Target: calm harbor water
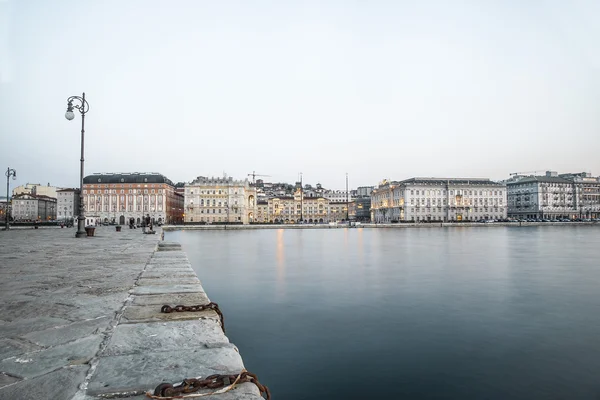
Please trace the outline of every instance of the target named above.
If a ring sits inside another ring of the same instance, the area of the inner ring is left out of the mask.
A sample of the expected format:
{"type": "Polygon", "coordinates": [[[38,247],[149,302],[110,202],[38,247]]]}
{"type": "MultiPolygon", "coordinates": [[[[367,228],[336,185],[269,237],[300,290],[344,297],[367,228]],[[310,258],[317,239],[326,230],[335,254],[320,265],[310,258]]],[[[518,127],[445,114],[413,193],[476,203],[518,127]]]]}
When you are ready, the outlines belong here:
{"type": "Polygon", "coordinates": [[[422,399],[599,399],[600,391],[600,226],[544,227],[496,227],[432,229],[247,230],[241,231],[179,231],[166,233],[165,239],[181,242],[212,301],[218,302],[225,315],[228,337],[239,347],[247,369],[257,374],[262,382],[269,386],[275,399],[350,399],[391,398],[422,399]]]}

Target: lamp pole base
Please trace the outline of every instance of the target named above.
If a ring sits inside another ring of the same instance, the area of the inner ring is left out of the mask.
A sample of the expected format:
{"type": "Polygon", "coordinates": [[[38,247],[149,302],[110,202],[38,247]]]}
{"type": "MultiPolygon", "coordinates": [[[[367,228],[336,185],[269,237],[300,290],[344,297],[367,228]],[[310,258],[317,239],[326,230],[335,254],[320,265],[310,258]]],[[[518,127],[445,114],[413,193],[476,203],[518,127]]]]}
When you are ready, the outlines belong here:
{"type": "Polygon", "coordinates": [[[80,238],[87,237],[87,233],[85,229],[85,219],[80,217],[78,221],[78,226],[77,231],[75,236],[76,238],[80,238]]]}

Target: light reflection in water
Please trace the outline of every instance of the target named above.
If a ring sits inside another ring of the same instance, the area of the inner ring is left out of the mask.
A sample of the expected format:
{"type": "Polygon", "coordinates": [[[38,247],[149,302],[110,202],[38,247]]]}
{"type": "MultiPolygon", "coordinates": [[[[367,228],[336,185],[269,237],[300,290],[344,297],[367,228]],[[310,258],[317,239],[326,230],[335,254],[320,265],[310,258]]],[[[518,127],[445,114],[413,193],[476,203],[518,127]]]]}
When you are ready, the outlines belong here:
{"type": "Polygon", "coordinates": [[[285,294],[285,262],[284,239],[284,229],[278,229],[276,237],[276,245],[277,277],[277,290],[279,295],[285,294]]]}

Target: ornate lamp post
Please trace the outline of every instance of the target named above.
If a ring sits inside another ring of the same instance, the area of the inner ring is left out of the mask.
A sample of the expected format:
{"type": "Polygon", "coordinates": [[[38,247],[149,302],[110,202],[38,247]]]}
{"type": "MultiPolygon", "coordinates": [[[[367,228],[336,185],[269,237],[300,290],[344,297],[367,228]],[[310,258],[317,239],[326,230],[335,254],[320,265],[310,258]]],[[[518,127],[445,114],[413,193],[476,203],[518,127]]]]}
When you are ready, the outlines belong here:
{"type": "Polygon", "coordinates": [[[5,174],[7,178],[7,188],[5,218],[5,230],[9,230],[9,184],[10,178],[12,175],[14,181],[15,178],[16,180],[16,170],[9,167],[8,167],[6,172],[5,174]]]}
{"type": "Polygon", "coordinates": [[[72,96],[67,99],[68,103],[67,110],[64,117],[68,120],[74,120],[74,108],[78,110],[81,114],[82,119],[81,136],[81,147],[80,170],[80,182],[78,226],[76,234],[77,238],[87,237],[85,229],[84,203],[83,188],[84,162],[84,125],[85,115],[89,110],[89,105],[85,98],[85,93],[83,93],[82,97],[76,96],[72,96]],[[77,100],[80,104],[73,105],[73,101],[77,100]]]}

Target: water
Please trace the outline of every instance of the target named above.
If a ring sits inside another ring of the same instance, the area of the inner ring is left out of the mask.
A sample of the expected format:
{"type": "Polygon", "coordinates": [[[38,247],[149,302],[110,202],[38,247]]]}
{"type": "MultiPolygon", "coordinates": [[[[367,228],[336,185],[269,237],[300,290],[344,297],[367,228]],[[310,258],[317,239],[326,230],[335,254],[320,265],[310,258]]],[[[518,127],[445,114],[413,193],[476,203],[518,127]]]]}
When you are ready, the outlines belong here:
{"type": "Polygon", "coordinates": [[[382,398],[429,399],[600,399],[600,226],[514,228],[502,227],[461,228],[210,231],[183,231],[167,233],[165,240],[181,241],[211,300],[220,304],[226,318],[227,336],[239,347],[247,369],[257,374],[262,382],[269,386],[275,399],[359,399],[382,398]]]}

